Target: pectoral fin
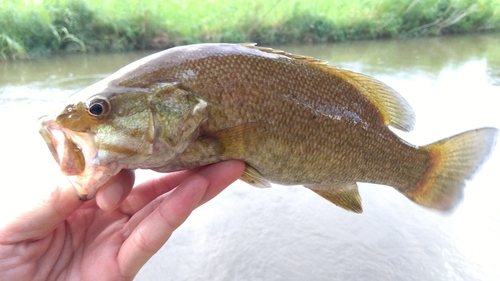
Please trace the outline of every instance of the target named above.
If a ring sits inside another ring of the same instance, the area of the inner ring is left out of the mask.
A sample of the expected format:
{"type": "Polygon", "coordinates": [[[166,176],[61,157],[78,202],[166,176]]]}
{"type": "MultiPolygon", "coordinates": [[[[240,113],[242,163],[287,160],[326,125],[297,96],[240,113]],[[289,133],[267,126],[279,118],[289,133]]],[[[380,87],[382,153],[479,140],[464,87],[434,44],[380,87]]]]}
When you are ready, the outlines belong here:
{"type": "Polygon", "coordinates": [[[221,144],[224,151],[224,156],[233,159],[244,159],[248,154],[247,147],[260,147],[262,143],[268,136],[269,130],[267,122],[255,121],[237,125],[233,127],[229,127],[214,133],[211,136],[218,140],[221,144]]]}
{"type": "Polygon", "coordinates": [[[347,183],[334,186],[324,187],[326,186],[315,186],[307,185],[306,187],[312,190],[319,195],[338,206],[352,212],[359,213],[363,212],[361,200],[356,183],[347,183]]]}
{"type": "Polygon", "coordinates": [[[265,178],[254,168],[248,164],[246,164],[244,172],[240,179],[245,182],[246,182],[251,185],[261,188],[267,188],[271,187],[271,185],[269,181],[265,178]]]}

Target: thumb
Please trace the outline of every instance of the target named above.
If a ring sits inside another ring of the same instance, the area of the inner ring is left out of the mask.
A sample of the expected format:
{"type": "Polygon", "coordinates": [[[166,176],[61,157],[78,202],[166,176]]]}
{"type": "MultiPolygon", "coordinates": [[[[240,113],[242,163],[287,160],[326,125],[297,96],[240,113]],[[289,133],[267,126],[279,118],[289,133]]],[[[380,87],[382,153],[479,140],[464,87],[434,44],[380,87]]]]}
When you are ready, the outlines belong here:
{"type": "Polygon", "coordinates": [[[50,233],[61,223],[65,220],[77,209],[83,204],[72,185],[65,177],[61,177],[60,182],[54,190],[42,197],[38,204],[32,205],[29,210],[23,211],[19,214],[2,223],[0,235],[0,243],[6,244],[15,243],[28,240],[37,240],[47,236],[50,233]]]}

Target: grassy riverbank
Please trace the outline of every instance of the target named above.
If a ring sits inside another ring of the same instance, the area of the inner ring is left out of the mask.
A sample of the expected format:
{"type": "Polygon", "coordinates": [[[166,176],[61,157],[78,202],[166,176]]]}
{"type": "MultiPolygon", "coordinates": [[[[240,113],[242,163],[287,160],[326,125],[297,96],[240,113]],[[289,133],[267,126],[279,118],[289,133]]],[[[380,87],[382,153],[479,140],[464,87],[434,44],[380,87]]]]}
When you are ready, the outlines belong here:
{"type": "Polygon", "coordinates": [[[209,1],[187,0],[142,1],[138,0],[123,1],[115,0],[106,1],[93,0],[0,0],[0,58],[16,58],[57,52],[92,51],[120,51],[144,49],[163,49],[174,45],[201,42],[257,42],[261,44],[316,43],[363,39],[396,38],[492,31],[500,31],[500,0],[336,0],[302,1],[284,0],[280,1],[258,0],[249,1],[215,0],[209,1]]]}

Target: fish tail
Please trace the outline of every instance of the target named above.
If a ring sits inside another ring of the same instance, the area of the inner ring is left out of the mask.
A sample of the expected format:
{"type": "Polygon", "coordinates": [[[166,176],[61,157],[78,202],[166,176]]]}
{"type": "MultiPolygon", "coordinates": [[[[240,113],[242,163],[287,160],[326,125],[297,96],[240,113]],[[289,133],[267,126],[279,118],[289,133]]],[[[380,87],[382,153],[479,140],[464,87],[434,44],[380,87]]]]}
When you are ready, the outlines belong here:
{"type": "Polygon", "coordinates": [[[465,132],[422,147],[422,149],[429,151],[431,156],[430,164],[426,171],[420,179],[417,185],[409,191],[404,192],[407,197],[419,204],[428,207],[446,211],[454,208],[461,200],[466,180],[471,178],[485,160],[487,159],[493,148],[499,131],[494,128],[483,128],[465,132]]]}

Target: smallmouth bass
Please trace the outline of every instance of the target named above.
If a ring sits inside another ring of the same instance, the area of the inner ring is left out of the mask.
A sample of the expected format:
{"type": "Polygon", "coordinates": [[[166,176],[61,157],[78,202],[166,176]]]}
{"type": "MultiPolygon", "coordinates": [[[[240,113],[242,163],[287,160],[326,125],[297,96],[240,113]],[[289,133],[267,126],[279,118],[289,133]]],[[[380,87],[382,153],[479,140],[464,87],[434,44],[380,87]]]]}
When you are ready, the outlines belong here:
{"type": "Polygon", "coordinates": [[[53,118],[42,117],[40,131],[63,173],[69,177],[82,199],[93,199],[98,188],[122,169],[152,169],[163,173],[197,167],[229,159],[245,160],[246,168],[242,180],[259,187],[269,187],[271,182],[287,185],[303,185],[342,208],[359,213],[363,210],[356,182],[368,182],[392,186],[414,202],[427,207],[442,210],[452,209],[460,200],[465,183],[476,171],[491,152],[498,134],[497,128],[483,128],[470,131],[421,147],[414,146],[401,139],[390,130],[389,126],[409,132],[414,126],[414,115],[410,106],[398,93],[383,83],[368,76],[328,65],[323,61],[249,44],[199,44],[173,48],[144,58],[127,66],[103,80],[75,94],[65,108],[53,118]]]}

